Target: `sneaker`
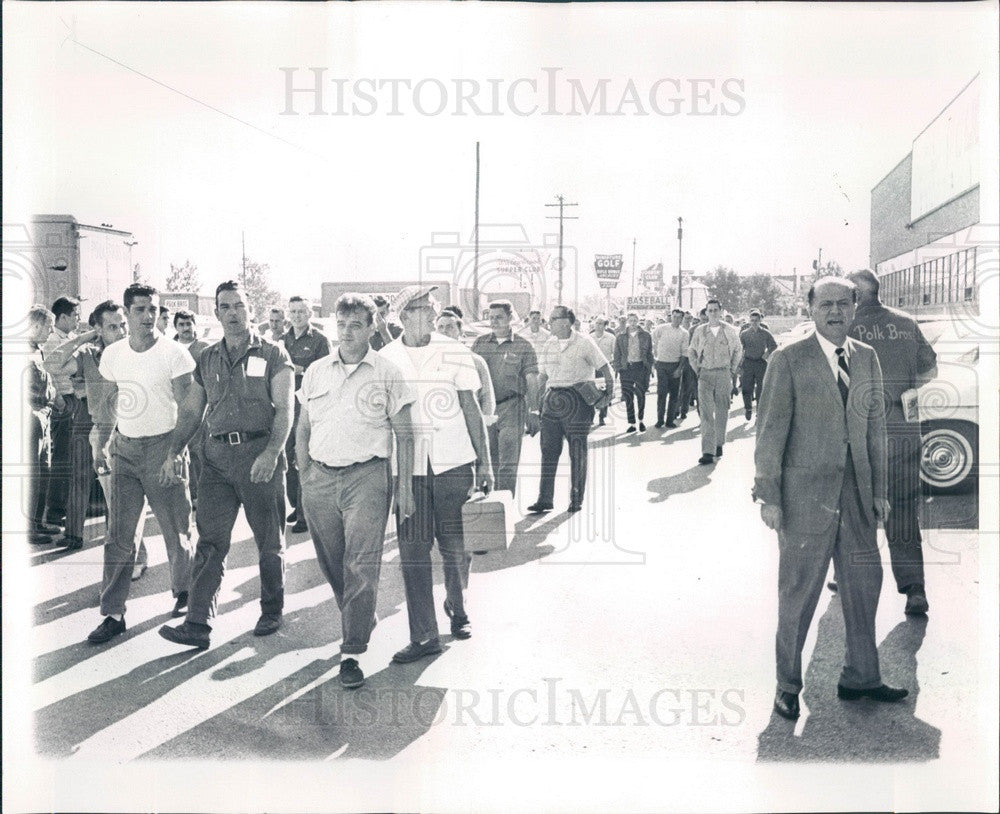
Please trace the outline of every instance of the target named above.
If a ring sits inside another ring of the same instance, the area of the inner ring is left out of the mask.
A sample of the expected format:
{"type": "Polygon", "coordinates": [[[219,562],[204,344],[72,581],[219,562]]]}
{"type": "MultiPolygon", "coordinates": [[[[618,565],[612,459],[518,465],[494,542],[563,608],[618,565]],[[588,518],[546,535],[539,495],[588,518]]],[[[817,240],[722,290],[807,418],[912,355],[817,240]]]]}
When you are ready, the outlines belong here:
{"type": "Polygon", "coordinates": [[[929,605],[926,596],[924,587],[921,585],[915,585],[908,588],[906,592],[907,596],[907,600],[905,608],[905,614],[910,615],[922,615],[928,613],[929,605]]]}
{"type": "Polygon", "coordinates": [[[434,637],[424,642],[411,642],[406,647],[394,654],[392,660],[396,663],[409,663],[431,655],[437,654],[441,652],[441,646],[438,638],[434,637]]]}
{"type": "Polygon", "coordinates": [[[183,591],[178,593],[172,613],[172,618],[178,618],[182,617],[186,614],[188,603],[188,591],[183,591]]]}
{"type": "Polygon", "coordinates": [[[102,644],[125,632],[126,626],[124,619],[116,620],[111,616],[107,616],[98,627],[89,634],[87,639],[90,643],[97,644],[102,644]]]}
{"type": "Polygon", "coordinates": [[[177,627],[162,626],[159,630],[159,635],[170,642],[203,650],[208,648],[210,644],[210,635],[211,627],[186,621],[177,627]]]}
{"type": "Polygon", "coordinates": [[[365,678],[357,660],[353,658],[346,658],[341,661],[339,677],[341,685],[347,689],[355,689],[362,686],[365,682],[365,678]]]}
{"type": "Polygon", "coordinates": [[[67,550],[80,550],[83,546],[83,540],[79,537],[71,535],[64,535],[56,540],[55,543],[57,547],[67,550]]]}
{"type": "Polygon", "coordinates": [[[255,636],[265,636],[273,634],[281,627],[282,621],[281,614],[273,614],[263,613],[256,624],[253,632],[255,636]]]}
{"type": "Polygon", "coordinates": [[[646,427],[644,423],[640,420],[638,427],[639,432],[644,432],[646,431],[646,427]]]}

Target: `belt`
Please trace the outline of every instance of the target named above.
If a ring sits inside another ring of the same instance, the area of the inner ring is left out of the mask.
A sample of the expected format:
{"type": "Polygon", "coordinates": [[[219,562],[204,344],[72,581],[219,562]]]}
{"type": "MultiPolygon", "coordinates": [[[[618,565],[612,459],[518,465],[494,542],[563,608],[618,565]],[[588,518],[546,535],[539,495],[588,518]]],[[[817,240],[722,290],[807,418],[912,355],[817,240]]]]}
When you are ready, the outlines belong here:
{"type": "Polygon", "coordinates": [[[524,398],[523,394],[518,393],[513,395],[512,395],[496,401],[496,404],[499,405],[508,401],[515,399],[524,398]]]}
{"type": "Polygon", "coordinates": [[[211,439],[230,445],[238,445],[248,441],[269,436],[269,431],[254,431],[250,432],[233,432],[222,434],[211,435],[211,439]]]}
{"type": "Polygon", "coordinates": [[[311,460],[326,471],[335,472],[342,472],[376,462],[385,462],[386,458],[381,458],[376,456],[366,460],[342,466],[332,466],[316,459],[311,460]]]}

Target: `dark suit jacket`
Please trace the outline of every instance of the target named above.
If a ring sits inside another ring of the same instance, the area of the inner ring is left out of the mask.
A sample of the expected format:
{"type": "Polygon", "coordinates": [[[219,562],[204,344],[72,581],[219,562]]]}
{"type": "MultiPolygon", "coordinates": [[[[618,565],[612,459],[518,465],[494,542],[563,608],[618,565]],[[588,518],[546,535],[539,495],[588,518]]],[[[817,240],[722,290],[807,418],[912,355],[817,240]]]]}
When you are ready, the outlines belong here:
{"type": "Polygon", "coordinates": [[[846,411],[830,366],[814,333],[775,352],[769,361],[762,388],[756,433],[754,497],[766,503],[781,505],[785,531],[821,534],[837,518],[846,457],[849,445],[864,510],[869,521],[875,525],[873,499],[886,497],[887,469],[887,446],[881,371],[873,348],[850,338],[844,343],[848,350],[851,381],[846,411]]]}
{"type": "MultiPolygon", "coordinates": [[[[647,375],[652,370],[654,363],[651,334],[639,327],[638,332],[639,349],[642,363],[646,369],[647,375]]],[[[628,361],[628,332],[625,331],[616,336],[615,343],[613,366],[616,371],[620,371],[627,367],[628,361]]]]}

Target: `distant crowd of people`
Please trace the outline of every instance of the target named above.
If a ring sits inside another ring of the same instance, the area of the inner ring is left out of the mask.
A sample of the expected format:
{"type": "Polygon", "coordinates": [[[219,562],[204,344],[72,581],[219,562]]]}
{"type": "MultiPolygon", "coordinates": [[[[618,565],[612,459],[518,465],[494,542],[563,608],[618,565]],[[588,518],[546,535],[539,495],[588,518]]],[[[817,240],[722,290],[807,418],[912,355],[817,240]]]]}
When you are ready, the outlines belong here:
{"type": "Polygon", "coordinates": [[[780,349],[757,308],[738,324],[714,298],[696,315],[677,307],[655,322],[631,313],[617,318],[595,317],[586,331],[568,306],[531,310],[521,331],[509,300],[489,303],[489,330],[468,331],[461,308],[437,304],[432,284],[407,286],[392,299],[345,293],[335,304],[336,342],[312,325],[310,303],[297,295],[256,328],[241,284],[225,280],[215,290],[215,311],[224,335],[211,345],[199,339],[196,314],[163,308],[155,288],[137,283],[126,288],[121,302],[103,301],[90,312],[87,330],[79,330],[81,301],[66,296],[29,311],[25,441],[31,466],[26,510],[31,544],[80,549],[95,472],[108,509],[99,622],[87,640],[101,645],[124,633],[129,586],[147,570],[142,520],[148,503],[165,541],[177,626],[163,625],[159,635],[178,645],[208,648],[236,517],[242,508],[259,551],[260,613],[253,634],[269,636],[283,625],[286,531],[311,534],[320,567],[341,610],[341,683],[351,689],[365,682],[361,662],[377,620],[375,610],[387,521],[394,512],[411,639],[392,659],[402,664],[441,652],[430,555],[435,541],[441,554],[446,598],[443,609],[454,640],[472,636],[466,597],[471,557],[463,535],[462,506],[476,492],[519,489],[524,438],[540,437],[539,491],[529,513],[554,510],[556,471],[565,444],[569,458],[568,513],[582,510],[586,489],[589,433],[604,424],[617,391],[626,408],[626,434],[645,432],[645,397],[656,379],[656,429],[675,429],[697,403],[703,466],[723,457],[732,398],[741,392],[746,421],[758,410],[754,497],[780,542],[777,714],[797,717],[803,642],[831,560],[844,604],[848,646],[840,697],[898,701],[906,692],[882,686],[874,640],[874,614],[882,577],[875,540],[875,522],[885,522],[898,589],[907,596],[906,613],[927,612],[917,511],[920,429],[904,413],[905,396],[935,374],[935,356],[912,319],[879,303],[877,277],[862,271],[850,277],[818,280],[808,294],[816,331],[780,349]]]}

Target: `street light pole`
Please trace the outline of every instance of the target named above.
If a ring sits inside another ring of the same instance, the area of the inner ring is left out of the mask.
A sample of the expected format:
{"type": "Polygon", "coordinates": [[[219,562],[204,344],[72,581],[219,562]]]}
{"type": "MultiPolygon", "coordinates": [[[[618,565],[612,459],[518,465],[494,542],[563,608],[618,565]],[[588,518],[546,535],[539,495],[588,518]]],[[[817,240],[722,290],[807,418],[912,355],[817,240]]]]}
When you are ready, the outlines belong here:
{"type": "Polygon", "coordinates": [[[564,216],[564,207],[576,206],[579,204],[573,203],[565,203],[562,195],[557,195],[558,204],[546,204],[547,207],[559,207],[559,216],[547,216],[550,220],[558,217],[559,221],[558,267],[558,280],[557,287],[558,293],[557,302],[558,306],[563,304],[563,223],[564,219],[579,219],[574,216],[564,216]]]}
{"type": "Polygon", "coordinates": [[[123,241],[128,248],[129,252],[129,271],[134,283],[138,281],[134,270],[132,250],[135,245],[138,245],[138,241],[123,241]]]}
{"type": "Polygon", "coordinates": [[[677,307],[683,308],[682,301],[682,239],[683,235],[682,226],[683,218],[678,216],[678,229],[677,233],[678,243],[678,264],[677,287],[677,307]]]}
{"type": "Polygon", "coordinates": [[[636,247],[637,239],[633,237],[633,254],[632,275],[632,279],[631,296],[634,300],[635,294],[636,270],[636,247]]]}

